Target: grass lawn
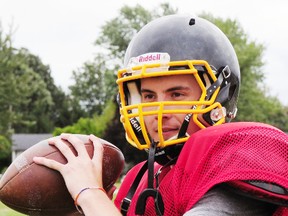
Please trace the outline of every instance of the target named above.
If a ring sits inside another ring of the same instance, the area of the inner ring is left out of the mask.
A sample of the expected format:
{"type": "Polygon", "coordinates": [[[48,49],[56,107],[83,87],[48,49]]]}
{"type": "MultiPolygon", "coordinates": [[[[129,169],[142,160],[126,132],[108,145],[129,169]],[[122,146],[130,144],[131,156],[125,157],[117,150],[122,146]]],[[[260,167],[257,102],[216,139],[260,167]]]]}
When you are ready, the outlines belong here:
{"type": "Polygon", "coordinates": [[[1,215],[5,216],[3,215],[8,216],[24,216],[24,214],[22,214],[18,212],[17,212],[3,204],[4,203],[0,202],[0,215],[3,216],[1,215]]]}

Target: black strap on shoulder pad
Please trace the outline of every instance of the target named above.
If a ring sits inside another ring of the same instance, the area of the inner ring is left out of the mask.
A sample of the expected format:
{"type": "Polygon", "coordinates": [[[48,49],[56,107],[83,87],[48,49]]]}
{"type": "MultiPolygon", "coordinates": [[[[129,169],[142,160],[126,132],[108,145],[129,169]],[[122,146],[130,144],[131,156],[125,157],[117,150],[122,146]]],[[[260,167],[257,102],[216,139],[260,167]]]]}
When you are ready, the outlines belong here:
{"type": "Polygon", "coordinates": [[[132,198],[140,182],[142,177],[148,168],[148,159],[142,166],[138,173],[137,174],[126,196],[122,201],[121,206],[121,213],[125,216],[127,214],[129,207],[131,203],[132,198]]]}
{"type": "Polygon", "coordinates": [[[230,189],[237,193],[242,195],[269,203],[288,207],[288,189],[281,186],[280,185],[268,182],[254,180],[250,180],[244,181],[238,180],[240,181],[235,181],[229,182],[225,185],[227,186],[228,185],[230,189]]]}

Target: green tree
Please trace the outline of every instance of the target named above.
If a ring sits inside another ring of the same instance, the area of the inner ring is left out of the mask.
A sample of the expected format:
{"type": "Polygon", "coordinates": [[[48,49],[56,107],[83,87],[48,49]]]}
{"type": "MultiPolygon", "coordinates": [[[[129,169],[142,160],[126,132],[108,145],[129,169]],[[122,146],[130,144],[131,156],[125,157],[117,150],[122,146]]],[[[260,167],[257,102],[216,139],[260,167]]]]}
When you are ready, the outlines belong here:
{"type": "Polygon", "coordinates": [[[76,71],[73,71],[73,77],[75,81],[75,84],[69,87],[71,91],[71,94],[74,100],[78,102],[88,117],[92,117],[95,114],[101,114],[108,100],[109,102],[116,92],[115,78],[114,70],[109,70],[106,64],[106,60],[104,56],[99,54],[95,57],[93,62],[86,62],[81,68],[76,71]]]}
{"type": "Polygon", "coordinates": [[[21,133],[34,133],[51,132],[55,126],[62,127],[76,121],[83,113],[77,103],[62,91],[62,89],[54,84],[54,80],[51,75],[51,71],[49,65],[44,65],[39,57],[32,54],[25,48],[17,49],[13,47],[11,40],[11,33],[7,34],[0,27],[0,73],[1,77],[0,84],[0,124],[0,133],[8,137],[14,132],[21,133]]]}
{"type": "Polygon", "coordinates": [[[27,132],[33,125],[37,125],[37,118],[41,117],[42,114],[49,110],[49,108],[52,104],[51,95],[49,91],[47,90],[45,82],[42,80],[41,76],[34,71],[27,65],[25,56],[23,55],[22,51],[7,47],[2,50],[1,54],[6,55],[7,53],[6,59],[1,60],[0,72],[3,79],[0,84],[1,88],[1,109],[3,121],[9,123],[6,126],[6,131],[14,129],[16,131],[27,132]]]}
{"type": "Polygon", "coordinates": [[[30,110],[31,118],[37,118],[36,124],[34,124],[32,128],[28,128],[30,132],[50,132],[55,126],[62,127],[72,123],[79,119],[83,114],[78,103],[75,103],[69,96],[65,94],[61,87],[56,86],[53,78],[51,75],[51,71],[49,65],[44,65],[39,57],[32,54],[27,50],[22,48],[21,51],[26,63],[33,71],[39,75],[44,82],[46,86],[45,88],[48,90],[51,96],[52,103],[50,106],[42,107],[41,106],[41,110],[34,109],[30,110]]]}
{"type": "Polygon", "coordinates": [[[114,69],[118,69],[122,62],[124,58],[125,52],[128,45],[133,36],[146,24],[155,18],[160,17],[166,15],[178,13],[178,9],[172,7],[167,3],[162,3],[154,10],[150,11],[138,4],[134,7],[124,6],[120,9],[120,14],[111,20],[106,22],[106,24],[101,27],[101,31],[99,36],[95,43],[96,46],[100,47],[105,49],[107,54],[113,61],[113,65],[118,65],[114,69]]]}
{"type": "Polygon", "coordinates": [[[11,39],[9,35],[3,35],[1,28],[0,31],[0,77],[1,75],[0,84],[0,121],[1,119],[0,133],[8,138],[13,131],[15,125],[24,125],[28,127],[35,124],[35,119],[30,118],[28,111],[34,108],[38,108],[44,105],[50,106],[51,102],[51,96],[40,76],[31,69],[26,63],[26,59],[23,55],[22,51],[12,47],[11,39]]]}
{"type": "Polygon", "coordinates": [[[1,173],[2,168],[9,165],[10,164],[11,152],[11,144],[9,140],[5,137],[0,135],[0,165],[1,163],[0,170],[0,175],[1,173]]]}
{"type": "MultiPolygon", "coordinates": [[[[51,93],[48,89],[45,81],[42,77],[41,74],[34,70],[29,63],[30,58],[35,57],[25,49],[19,49],[14,53],[21,58],[22,64],[20,65],[15,65],[14,72],[14,77],[17,81],[18,76],[22,77],[21,78],[21,85],[19,85],[20,80],[15,87],[22,93],[23,98],[27,99],[22,103],[15,107],[15,111],[21,114],[21,121],[13,125],[15,132],[29,133],[33,132],[37,133],[42,132],[47,132],[52,131],[54,124],[50,116],[52,111],[53,101],[51,93]]],[[[39,59],[39,63],[38,66],[42,64],[39,59]]]]}

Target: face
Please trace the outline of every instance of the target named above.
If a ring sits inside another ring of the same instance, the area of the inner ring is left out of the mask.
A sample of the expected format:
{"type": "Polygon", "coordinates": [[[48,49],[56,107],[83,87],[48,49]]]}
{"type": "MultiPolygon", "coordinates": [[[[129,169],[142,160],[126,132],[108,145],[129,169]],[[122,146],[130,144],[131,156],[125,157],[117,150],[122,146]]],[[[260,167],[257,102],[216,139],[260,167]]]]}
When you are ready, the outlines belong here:
{"type": "MultiPolygon", "coordinates": [[[[200,98],[201,90],[193,75],[175,75],[171,76],[160,77],[141,79],[141,97],[142,103],[149,102],[174,101],[196,101],[200,98]]],[[[181,127],[186,114],[163,114],[162,123],[163,127],[162,127],[164,139],[167,140],[172,137],[177,135],[181,127]]],[[[154,141],[159,141],[158,128],[158,116],[145,116],[144,120],[147,127],[147,130],[154,141]]],[[[187,131],[188,135],[193,133],[200,129],[191,119],[187,131]]],[[[190,107],[184,107],[182,106],[177,109],[192,108],[190,107]]],[[[178,108],[174,106],[173,109],[178,108]]]]}

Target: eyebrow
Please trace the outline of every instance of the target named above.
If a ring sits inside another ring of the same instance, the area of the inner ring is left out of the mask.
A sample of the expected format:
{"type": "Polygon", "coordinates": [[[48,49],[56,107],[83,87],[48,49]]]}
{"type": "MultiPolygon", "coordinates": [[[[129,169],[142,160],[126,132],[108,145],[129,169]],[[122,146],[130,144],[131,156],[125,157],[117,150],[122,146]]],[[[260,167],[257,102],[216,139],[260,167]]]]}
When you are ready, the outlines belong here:
{"type": "MultiPolygon", "coordinates": [[[[170,88],[164,91],[167,92],[171,92],[181,90],[191,90],[189,87],[177,86],[170,88]]],[[[154,93],[154,91],[147,89],[141,89],[141,91],[139,92],[144,93],[149,93],[147,92],[151,93],[154,93]]]]}

